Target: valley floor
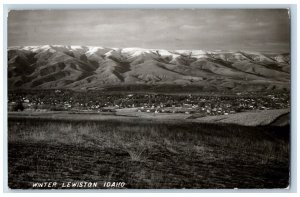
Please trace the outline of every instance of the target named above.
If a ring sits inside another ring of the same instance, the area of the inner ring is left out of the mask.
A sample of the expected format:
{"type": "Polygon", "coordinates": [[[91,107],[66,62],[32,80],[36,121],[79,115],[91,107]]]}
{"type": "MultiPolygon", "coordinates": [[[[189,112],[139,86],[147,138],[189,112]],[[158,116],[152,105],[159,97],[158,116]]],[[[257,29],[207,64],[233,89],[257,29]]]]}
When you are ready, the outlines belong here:
{"type": "Polygon", "coordinates": [[[278,118],[282,117],[282,122],[281,120],[280,126],[282,126],[290,124],[290,109],[261,110],[254,110],[246,112],[242,112],[234,114],[214,116],[204,116],[201,114],[196,114],[172,113],[158,113],[160,114],[132,111],[130,107],[128,110],[124,109],[122,111],[112,112],[104,112],[64,111],[33,111],[11,112],[8,113],[8,118],[23,119],[59,120],[66,120],[73,121],[71,120],[81,121],[113,120],[124,121],[143,121],[147,122],[151,121],[160,122],[171,122],[175,121],[186,122],[196,122],[216,124],[235,124],[247,126],[259,126],[272,124],[276,123],[278,118]]]}

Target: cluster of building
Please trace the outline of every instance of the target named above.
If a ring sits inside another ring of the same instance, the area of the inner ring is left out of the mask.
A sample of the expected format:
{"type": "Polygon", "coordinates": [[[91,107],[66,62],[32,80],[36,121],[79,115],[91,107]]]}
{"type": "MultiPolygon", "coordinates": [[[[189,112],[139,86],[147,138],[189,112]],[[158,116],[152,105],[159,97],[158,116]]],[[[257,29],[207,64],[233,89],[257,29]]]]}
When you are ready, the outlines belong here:
{"type": "Polygon", "coordinates": [[[152,113],[184,113],[188,114],[199,113],[205,115],[226,115],[239,112],[253,110],[281,109],[290,107],[290,97],[288,93],[265,94],[259,95],[243,95],[239,93],[232,95],[175,95],[153,94],[108,94],[100,93],[66,92],[57,90],[50,93],[46,92],[34,93],[13,93],[9,94],[8,111],[29,110],[70,111],[85,111],[108,112],[113,112],[119,109],[131,109],[139,112],[152,113]]]}

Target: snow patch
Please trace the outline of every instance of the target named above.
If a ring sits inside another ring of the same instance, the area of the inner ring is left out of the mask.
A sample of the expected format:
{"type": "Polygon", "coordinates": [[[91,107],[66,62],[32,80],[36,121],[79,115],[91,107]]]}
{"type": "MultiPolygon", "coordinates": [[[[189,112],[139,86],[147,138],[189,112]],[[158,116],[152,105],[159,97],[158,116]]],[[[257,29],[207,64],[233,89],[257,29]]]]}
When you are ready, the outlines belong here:
{"type": "Polygon", "coordinates": [[[88,47],[88,52],[87,50],[86,55],[90,56],[94,54],[99,50],[104,49],[103,47],[88,47]]]}
{"type": "Polygon", "coordinates": [[[83,48],[82,46],[78,46],[74,45],[69,47],[74,50],[80,49],[84,49],[83,48]]]}
{"type": "Polygon", "coordinates": [[[125,48],[120,50],[122,51],[120,52],[128,54],[133,57],[135,57],[140,55],[144,53],[150,53],[150,50],[146,49],[138,48],[125,48]]]}
{"type": "Polygon", "coordinates": [[[107,56],[105,57],[107,57],[111,56],[113,51],[114,51],[116,50],[111,50],[103,55],[107,56]]]}

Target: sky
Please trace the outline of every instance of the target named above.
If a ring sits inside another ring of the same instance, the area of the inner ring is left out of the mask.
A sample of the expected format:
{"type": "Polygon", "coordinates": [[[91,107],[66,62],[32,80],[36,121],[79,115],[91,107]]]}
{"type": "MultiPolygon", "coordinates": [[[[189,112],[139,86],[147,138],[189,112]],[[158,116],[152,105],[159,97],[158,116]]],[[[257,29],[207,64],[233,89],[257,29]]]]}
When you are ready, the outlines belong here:
{"type": "Polygon", "coordinates": [[[122,48],[134,47],[154,49],[161,49],[176,50],[180,49],[223,50],[244,50],[248,51],[289,52],[290,44],[290,24],[289,13],[287,9],[271,9],[267,10],[261,9],[175,9],[166,10],[158,9],[134,10],[127,10],[121,9],[119,10],[10,10],[8,18],[8,46],[62,45],[72,45],[95,46],[122,48]]]}

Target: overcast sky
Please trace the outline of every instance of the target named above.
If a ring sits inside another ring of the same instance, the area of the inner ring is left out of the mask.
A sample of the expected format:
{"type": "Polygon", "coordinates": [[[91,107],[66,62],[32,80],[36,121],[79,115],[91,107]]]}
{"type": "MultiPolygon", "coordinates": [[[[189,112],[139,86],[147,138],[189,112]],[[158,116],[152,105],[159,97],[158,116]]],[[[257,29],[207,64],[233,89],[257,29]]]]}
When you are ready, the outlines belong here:
{"type": "Polygon", "coordinates": [[[121,48],[130,47],[173,49],[240,50],[288,52],[290,36],[288,10],[284,9],[278,10],[213,10],[203,9],[193,10],[186,9],[182,10],[60,10],[10,11],[8,21],[8,46],[44,45],[46,44],[75,45],[115,47],[121,48]]]}

